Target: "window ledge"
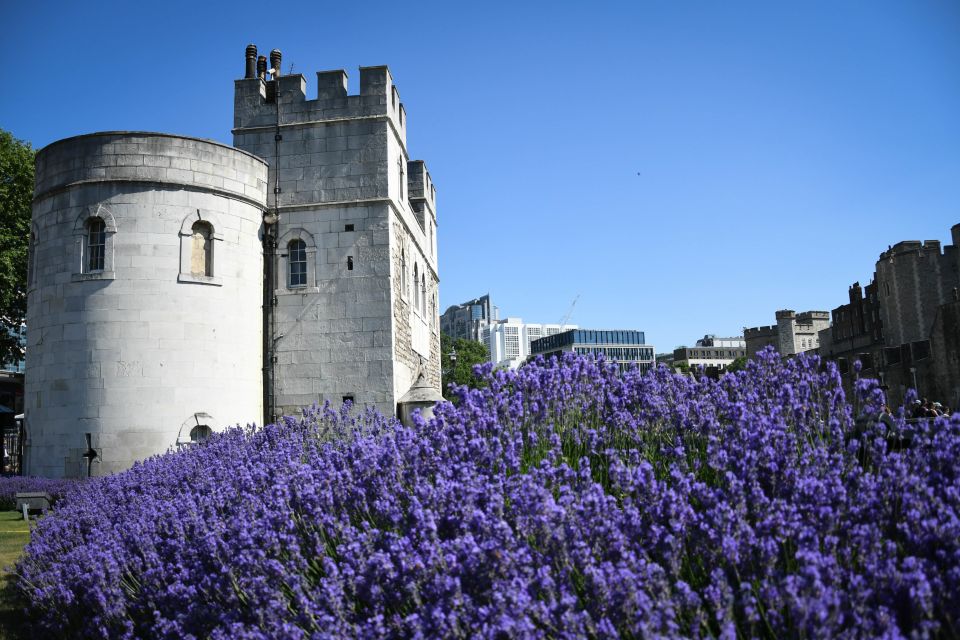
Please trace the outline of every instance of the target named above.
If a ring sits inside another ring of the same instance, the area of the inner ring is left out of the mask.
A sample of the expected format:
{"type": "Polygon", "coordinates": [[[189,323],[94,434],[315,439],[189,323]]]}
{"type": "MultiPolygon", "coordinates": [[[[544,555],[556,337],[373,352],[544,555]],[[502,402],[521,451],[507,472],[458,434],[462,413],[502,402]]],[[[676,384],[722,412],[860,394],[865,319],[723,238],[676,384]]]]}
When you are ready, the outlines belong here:
{"type": "Polygon", "coordinates": [[[72,274],[71,281],[76,282],[94,280],[115,280],[115,271],[94,271],[96,272],[77,273],[72,274]]]}
{"type": "Polygon", "coordinates": [[[214,276],[200,276],[189,274],[180,273],[178,276],[178,282],[209,285],[216,286],[222,286],[222,278],[214,276]]]}
{"type": "Polygon", "coordinates": [[[301,286],[297,286],[291,287],[289,286],[277,289],[275,293],[278,295],[301,294],[312,293],[320,293],[320,288],[316,286],[303,285],[301,286]]]}

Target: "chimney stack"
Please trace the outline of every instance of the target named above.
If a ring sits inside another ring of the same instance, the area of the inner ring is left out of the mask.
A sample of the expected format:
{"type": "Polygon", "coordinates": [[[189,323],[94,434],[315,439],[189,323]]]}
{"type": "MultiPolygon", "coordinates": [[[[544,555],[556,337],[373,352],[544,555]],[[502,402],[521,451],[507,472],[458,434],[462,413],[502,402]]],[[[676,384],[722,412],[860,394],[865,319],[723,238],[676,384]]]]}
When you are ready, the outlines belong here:
{"type": "Polygon", "coordinates": [[[265,56],[259,56],[257,59],[257,75],[261,80],[265,80],[266,73],[267,69],[267,62],[265,56]]]}

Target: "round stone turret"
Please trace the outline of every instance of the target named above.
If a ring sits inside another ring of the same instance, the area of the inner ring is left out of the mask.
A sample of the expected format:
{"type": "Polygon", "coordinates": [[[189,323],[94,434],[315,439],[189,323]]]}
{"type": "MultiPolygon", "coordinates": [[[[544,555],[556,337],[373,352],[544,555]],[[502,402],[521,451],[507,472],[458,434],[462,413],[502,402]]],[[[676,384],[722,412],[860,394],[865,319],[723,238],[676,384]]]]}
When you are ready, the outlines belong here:
{"type": "Polygon", "coordinates": [[[121,470],[146,457],[195,442],[228,425],[258,421],[262,414],[262,247],[259,235],[265,200],[267,169],[258,157],[215,142],[156,133],[112,132],[73,137],[51,144],[38,153],[32,226],[29,289],[25,474],[74,477],[86,475],[87,433],[97,456],[91,467],[93,476],[121,470]]]}

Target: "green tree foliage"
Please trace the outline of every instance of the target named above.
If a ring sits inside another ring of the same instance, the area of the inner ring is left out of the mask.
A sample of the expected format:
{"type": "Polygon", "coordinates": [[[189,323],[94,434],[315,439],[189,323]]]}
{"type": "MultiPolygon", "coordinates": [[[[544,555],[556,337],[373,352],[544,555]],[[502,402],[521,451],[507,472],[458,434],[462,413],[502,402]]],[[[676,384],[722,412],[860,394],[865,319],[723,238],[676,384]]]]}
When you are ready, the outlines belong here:
{"type": "Polygon", "coordinates": [[[747,357],[742,356],[735,359],[726,367],[725,371],[729,373],[730,372],[734,372],[742,370],[745,368],[747,361],[747,357]]]}
{"type": "Polygon", "coordinates": [[[32,196],[34,184],[34,151],[29,144],[16,139],[8,131],[0,130],[0,364],[22,359],[23,351],[18,342],[17,335],[26,314],[27,272],[32,196]]]}
{"type": "Polygon", "coordinates": [[[454,339],[445,334],[441,334],[441,353],[442,387],[445,392],[450,383],[474,387],[479,386],[480,380],[474,375],[472,370],[474,365],[485,363],[489,360],[487,349],[482,343],[463,339],[454,339]],[[455,349],[456,353],[455,363],[451,363],[451,349],[455,349]]]}

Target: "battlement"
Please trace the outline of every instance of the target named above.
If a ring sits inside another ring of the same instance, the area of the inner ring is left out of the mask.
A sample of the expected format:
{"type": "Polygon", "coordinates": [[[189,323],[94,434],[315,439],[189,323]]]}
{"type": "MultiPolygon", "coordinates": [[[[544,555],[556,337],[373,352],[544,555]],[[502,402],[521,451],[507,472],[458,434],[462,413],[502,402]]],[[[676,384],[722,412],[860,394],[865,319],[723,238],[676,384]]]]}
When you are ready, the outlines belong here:
{"type": "MultiPolygon", "coordinates": [[[[902,256],[914,254],[920,257],[925,257],[931,255],[939,256],[942,255],[942,248],[939,240],[927,240],[922,242],[917,240],[900,241],[880,254],[880,260],[892,259],[898,256],[902,256]]],[[[950,232],[960,234],[960,228],[955,232],[956,227],[950,232]]]]}
{"type": "Polygon", "coordinates": [[[775,315],[775,316],[778,321],[784,319],[791,319],[796,316],[796,312],[794,310],[787,309],[783,310],[778,310],[775,315]]]}
{"type": "Polygon", "coordinates": [[[421,200],[425,201],[434,212],[436,211],[436,188],[427,169],[425,162],[421,160],[412,160],[407,162],[408,172],[408,191],[410,201],[421,200]]]}
{"type": "Polygon", "coordinates": [[[744,338],[749,339],[769,337],[775,337],[778,333],[778,327],[774,325],[772,326],[763,326],[748,328],[744,328],[744,338]]]}
{"type": "Polygon", "coordinates": [[[256,71],[251,72],[251,53],[256,58],[256,48],[252,44],[247,50],[247,75],[235,81],[234,130],[276,126],[279,118],[280,125],[290,125],[381,116],[390,121],[405,145],[406,133],[406,113],[388,66],[383,65],[359,67],[360,92],[356,95],[348,95],[348,73],[342,69],[317,72],[317,98],[307,99],[306,78],[301,74],[283,74],[280,69],[281,59],[278,49],[271,53],[272,68],[268,71],[261,55],[256,71]]]}
{"type": "Polygon", "coordinates": [[[797,324],[811,324],[817,320],[829,320],[830,315],[828,311],[806,311],[808,312],[803,312],[796,315],[797,324]]]}

